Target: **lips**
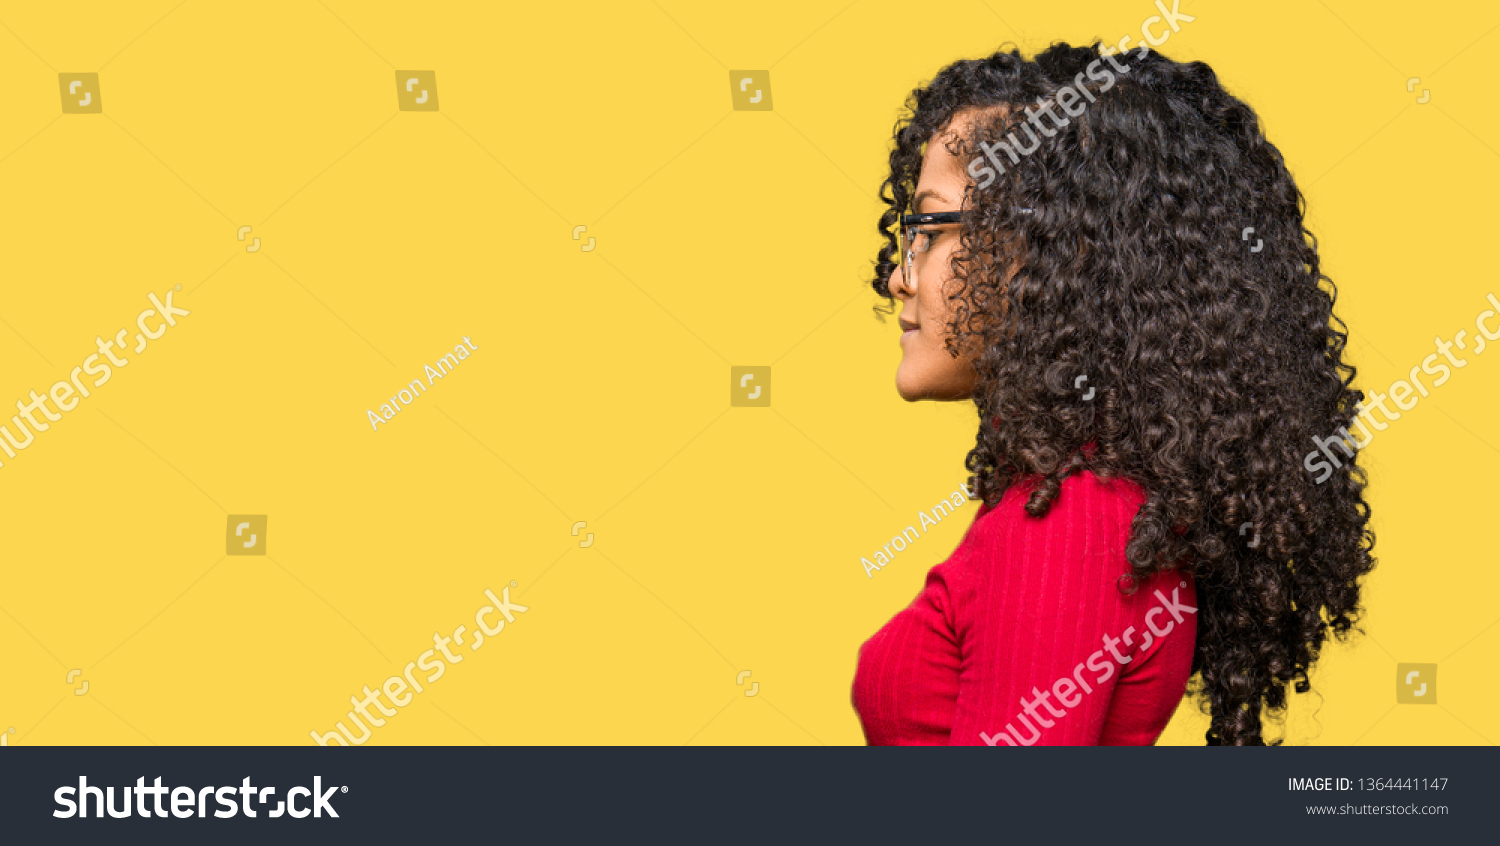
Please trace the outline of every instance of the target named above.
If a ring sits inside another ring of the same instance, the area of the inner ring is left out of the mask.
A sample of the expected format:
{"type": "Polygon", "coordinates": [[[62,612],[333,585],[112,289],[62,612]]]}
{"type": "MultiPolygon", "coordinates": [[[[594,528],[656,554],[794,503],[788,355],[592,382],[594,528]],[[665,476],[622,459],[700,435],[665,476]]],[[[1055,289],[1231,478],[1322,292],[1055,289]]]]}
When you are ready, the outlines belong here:
{"type": "Polygon", "coordinates": [[[913,337],[918,334],[919,325],[898,317],[898,323],[903,331],[899,339],[904,349],[907,339],[913,337]]]}

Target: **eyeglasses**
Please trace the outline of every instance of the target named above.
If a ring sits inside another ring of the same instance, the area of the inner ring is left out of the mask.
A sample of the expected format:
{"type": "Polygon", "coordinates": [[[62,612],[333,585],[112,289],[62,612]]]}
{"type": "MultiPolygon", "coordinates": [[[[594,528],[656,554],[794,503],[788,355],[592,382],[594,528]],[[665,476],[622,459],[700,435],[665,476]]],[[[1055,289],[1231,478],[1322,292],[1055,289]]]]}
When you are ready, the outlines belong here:
{"type": "MultiPolygon", "coordinates": [[[[967,218],[971,212],[961,211],[904,214],[900,217],[899,238],[900,251],[903,257],[903,270],[907,287],[916,291],[919,264],[924,264],[923,256],[930,252],[934,238],[941,233],[931,230],[917,228],[924,225],[931,226],[958,223],[967,218]]],[[[1014,211],[1021,214],[1034,214],[1034,208],[1014,207],[1014,211]]]]}

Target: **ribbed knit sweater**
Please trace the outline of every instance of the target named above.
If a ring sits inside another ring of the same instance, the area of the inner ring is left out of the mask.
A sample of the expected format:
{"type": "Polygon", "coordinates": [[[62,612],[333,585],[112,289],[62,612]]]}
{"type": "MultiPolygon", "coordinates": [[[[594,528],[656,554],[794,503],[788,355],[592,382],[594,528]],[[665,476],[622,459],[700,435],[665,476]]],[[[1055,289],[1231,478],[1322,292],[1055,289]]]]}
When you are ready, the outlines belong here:
{"type": "Polygon", "coordinates": [[[1023,510],[1031,485],[1013,485],[994,508],[981,506],[956,551],[929,572],[922,592],[860,648],[852,698],[868,743],[941,745],[1148,745],[1155,742],[1183,698],[1195,645],[1196,601],[1192,577],[1181,570],[1164,571],[1132,585],[1124,552],[1132,520],[1145,499],[1140,487],[1122,478],[1103,482],[1087,471],[1067,478],[1048,515],[1034,519],[1023,510]]]}

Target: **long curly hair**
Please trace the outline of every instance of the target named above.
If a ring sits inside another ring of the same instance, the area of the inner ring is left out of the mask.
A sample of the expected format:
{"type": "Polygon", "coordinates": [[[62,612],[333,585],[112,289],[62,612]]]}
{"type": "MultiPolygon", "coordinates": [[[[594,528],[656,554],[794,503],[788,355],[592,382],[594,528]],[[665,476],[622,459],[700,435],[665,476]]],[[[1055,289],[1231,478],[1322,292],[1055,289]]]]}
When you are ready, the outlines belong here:
{"type": "Polygon", "coordinates": [[[1304,465],[1304,455],[1349,425],[1364,394],[1351,387],[1356,369],[1344,362],[1345,324],[1332,313],[1337,289],[1321,271],[1315,236],[1304,226],[1304,197],[1249,106],[1226,92],[1207,63],[1179,63],[1146,48],[1112,57],[1126,72],[1115,71],[1098,44],[1056,44],[1027,61],[1014,49],[952,64],[912,94],[897,125],[879,228],[886,238],[876,260],[874,290],[889,300],[898,213],[909,211],[927,142],[963,112],[974,121],[944,143],[965,162],[995,169],[981,182],[973,164],[959,244],[951,262],[949,353],[976,350],[978,434],[965,462],[971,489],[992,506],[1015,483],[1031,486],[1025,510],[1037,518],[1047,513],[1068,476],[1086,469],[1102,478],[1127,477],[1147,492],[1125,549],[1136,579],[1180,566],[1197,579],[1198,627],[1190,692],[1209,716],[1208,744],[1262,745],[1262,716],[1285,719],[1288,682],[1301,694],[1329,631],[1343,639],[1359,617],[1359,581],[1374,565],[1364,472],[1349,458],[1321,482],[1304,465]],[[1051,112],[1068,122],[1047,137],[1030,131],[1025,109],[1056,101],[1065,86],[1076,90],[1051,112]],[[1035,152],[1013,159],[998,143],[1024,151],[1037,141],[1035,152]]]}

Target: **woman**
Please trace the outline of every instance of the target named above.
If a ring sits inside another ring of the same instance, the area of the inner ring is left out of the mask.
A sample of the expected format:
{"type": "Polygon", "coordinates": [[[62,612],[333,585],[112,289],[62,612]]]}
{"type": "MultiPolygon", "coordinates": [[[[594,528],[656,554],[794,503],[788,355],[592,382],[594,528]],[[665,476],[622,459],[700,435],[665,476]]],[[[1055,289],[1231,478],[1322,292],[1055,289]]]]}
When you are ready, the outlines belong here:
{"type": "Polygon", "coordinates": [[[904,399],[974,400],[980,425],[965,466],[981,506],[956,552],[929,573],[923,592],[861,648],[853,698],[869,743],[1153,744],[1188,689],[1210,715],[1209,744],[1265,744],[1261,716],[1284,717],[1288,683],[1302,694],[1327,633],[1344,636],[1358,617],[1359,580],[1373,565],[1363,473],[1349,455],[1323,484],[1303,466],[1304,455],[1346,430],[1364,394],[1350,387],[1355,371],[1342,360],[1347,334],[1332,310],[1336,289],[1320,272],[1315,240],[1303,225],[1303,198],[1250,107],[1226,93],[1207,64],[1175,62],[1148,49],[1121,53],[1057,44],[1028,61],[1014,51],[955,63],[914,93],[894,138],[874,290],[902,303],[898,391],[904,399]]]}

